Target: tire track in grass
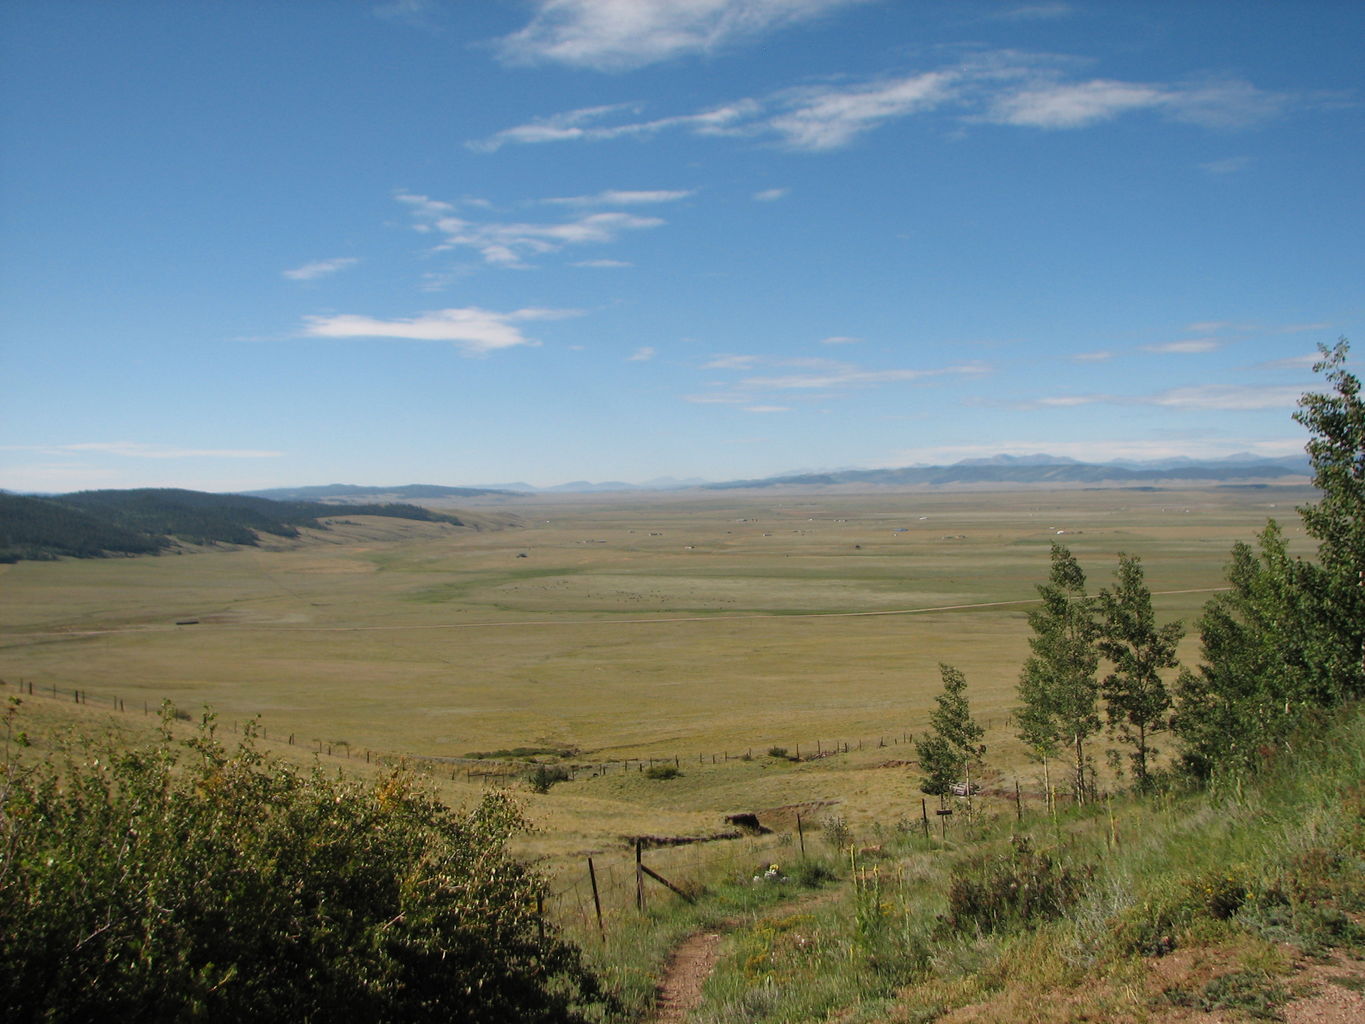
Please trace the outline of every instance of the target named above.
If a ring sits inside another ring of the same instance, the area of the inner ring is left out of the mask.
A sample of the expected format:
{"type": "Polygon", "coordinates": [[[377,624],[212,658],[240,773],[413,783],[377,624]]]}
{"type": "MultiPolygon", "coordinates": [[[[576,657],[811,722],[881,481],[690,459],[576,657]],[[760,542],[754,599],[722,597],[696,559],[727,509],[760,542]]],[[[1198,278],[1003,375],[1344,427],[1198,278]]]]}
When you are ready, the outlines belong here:
{"type": "MultiPolygon", "coordinates": [[[[644,618],[615,618],[576,620],[510,620],[412,625],[372,625],[328,626],[260,624],[236,624],[211,627],[221,631],[346,632],[418,631],[540,626],[650,625],[695,622],[728,622],[765,619],[814,619],[913,615],[952,611],[1038,604],[1038,598],[1021,599],[904,609],[839,612],[725,614],[644,618]]],[[[79,638],[130,633],[174,632],[177,626],[143,626],[101,630],[72,630],[38,633],[8,634],[15,639],[58,638],[79,638]]],[[[1164,596],[1225,592],[1232,588],[1217,587],[1152,592],[1152,596],[1164,596]]]]}

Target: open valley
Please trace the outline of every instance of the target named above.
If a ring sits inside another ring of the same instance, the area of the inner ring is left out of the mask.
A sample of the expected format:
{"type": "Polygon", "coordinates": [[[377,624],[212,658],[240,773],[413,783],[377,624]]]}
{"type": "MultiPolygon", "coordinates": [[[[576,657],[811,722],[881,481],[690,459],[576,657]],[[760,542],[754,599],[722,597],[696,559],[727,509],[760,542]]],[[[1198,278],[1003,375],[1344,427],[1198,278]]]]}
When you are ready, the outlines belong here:
{"type": "MultiPolygon", "coordinates": [[[[1008,721],[1028,637],[1026,613],[1047,573],[1050,543],[1066,542],[1089,575],[1091,592],[1110,585],[1118,552],[1141,555],[1160,619],[1192,621],[1222,579],[1230,547],[1278,515],[1293,540],[1302,531],[1292,509],[1309,498],[1306,488],[1274,487],[1189,490],[1090,490],[959,493],[711,493],[544,497],[459,506],[483,523],[516,524],[480,529],[344,516],[295,542],[152,557],[23,562],[0,569],[0,676],[67,701],[79,689],[93,708],[120,705],[129,724],[167,699],[191,714],[212,707],[224,731],[256,717],[271,748],[292,757],[409,757],[430,765],[450,802],[467,803],[485,785],[464,761],[426,761],[520,748],[566,749],[586,769],[545,796],[526,795],[542,833],[529,841],[538,853],[568,859],[631,834],[707,834],[729,813],[824,801],[860,829],[918,810],[920,796],[904,738],[925,728],[944,661],[964,671],[974,712],[986,727],[987,763],[1002,778],[1034,775],[1008,721]],[[649,782],[636,770],[641,758],[675,761],[684,775],[667,783],[649,782]],[[808,757],[845,745],[848,755],[798,763],[765,757],[774,746],[808,757]]],[[[1198,643],[1187,636],[1182,655],[1196,660],[1198,643]]]]}

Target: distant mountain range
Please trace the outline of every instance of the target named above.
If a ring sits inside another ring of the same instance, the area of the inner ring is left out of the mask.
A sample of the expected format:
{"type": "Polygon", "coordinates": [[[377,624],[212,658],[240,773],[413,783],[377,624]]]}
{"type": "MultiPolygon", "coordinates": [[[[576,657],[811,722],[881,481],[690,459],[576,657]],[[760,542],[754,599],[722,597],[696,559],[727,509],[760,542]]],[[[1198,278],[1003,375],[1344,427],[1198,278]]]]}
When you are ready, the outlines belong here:
{"type": "Polygon", "coordinates": [[[1195,480],[1220,482],[1279,479],[1312,475],[1306,456],[1268,459],[1245,453],[1218,459],[1200,460],[1181,457],[1147,461],[1119,460],[1103,463],[1086,463],[1065,457],[1039,454],[1024,456],[999,455],[987,458],[969,459],[945,466],[912,466],[893,469],[849,470],[796,474],[705,485],[709,489],[725,489],[843,485],[858,484],[884,486],[939,486],[973,484],[1149,484],[1195,480]]]}
{"type": "Polygon", "coordinates": [[[1005,455],[961,460],[950,465],[917,465],[899,468],[804,471],[763,478],[713,482],[697,478],[660,477],[643,483],[574,481],[544,488],[521,482],[462,487],[416,484],[397,486],[364,486],[341,484],[253,491],[249,495],[277,500],[316,501],[347,504],[363,500],[408,501],[535,494],[594,493],[682,490],[687,489],[728,489],[866,484],[881,486],[931,486],[973,484],[1151,484],[1160,482],[1266,480],[1311,476],[1311,470],[1305,455],[1270,459],[1246,453],[1214,459],[1171,458],[1145,461],[1123,459],[1091,464],[1066,457],[1041,453],[1021,456],[1005,455]]]}

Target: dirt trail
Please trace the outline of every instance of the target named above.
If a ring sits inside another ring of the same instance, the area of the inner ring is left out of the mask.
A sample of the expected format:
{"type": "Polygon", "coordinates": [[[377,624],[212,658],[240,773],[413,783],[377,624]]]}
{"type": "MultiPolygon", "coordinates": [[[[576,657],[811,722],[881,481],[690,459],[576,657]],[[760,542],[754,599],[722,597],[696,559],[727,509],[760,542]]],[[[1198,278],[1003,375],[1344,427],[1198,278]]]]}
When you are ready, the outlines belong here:
{"type": "Polygon", "coordinates": [[[649,1024],[682,1024],[690,1012],[701,1003],[703,985],[715,965],[722,936],[719,931],[707,931],[693,934],[683,941],[672,953],[665,968],[655,1009],[648,1019],[649,1024]]]}

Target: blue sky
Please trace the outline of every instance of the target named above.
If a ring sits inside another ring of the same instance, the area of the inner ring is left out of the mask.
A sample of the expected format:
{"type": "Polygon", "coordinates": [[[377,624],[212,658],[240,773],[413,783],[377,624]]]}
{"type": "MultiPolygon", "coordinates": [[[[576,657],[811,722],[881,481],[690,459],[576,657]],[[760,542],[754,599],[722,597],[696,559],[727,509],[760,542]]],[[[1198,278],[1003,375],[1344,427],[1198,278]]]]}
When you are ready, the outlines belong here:
{"type": "Polygon", "coordinates": [[[807,469],[894,466],[1040,451],[1086,459],[1299,452],[1305,436],[1290,418],[1319,343],[1365,338],[1361,247],[1365,5],[1353,2],[992,2],[984,0],[400,0],[396,2],[96,2],[13,0],[0,8],[0,323],[5,397],[0,419],[0,487],[27,492],[154,485],[229,490],[335,482],[455,484],[754,477],[807,469]]]}

